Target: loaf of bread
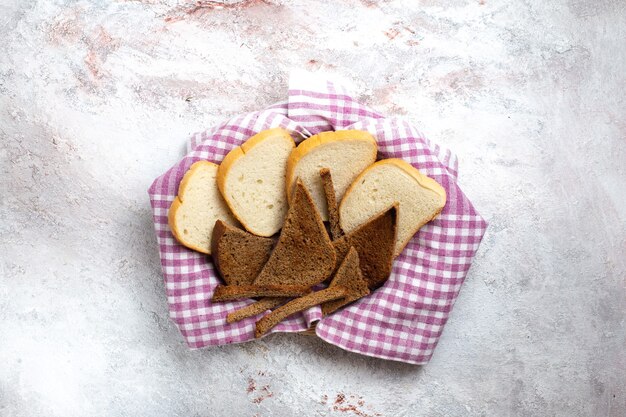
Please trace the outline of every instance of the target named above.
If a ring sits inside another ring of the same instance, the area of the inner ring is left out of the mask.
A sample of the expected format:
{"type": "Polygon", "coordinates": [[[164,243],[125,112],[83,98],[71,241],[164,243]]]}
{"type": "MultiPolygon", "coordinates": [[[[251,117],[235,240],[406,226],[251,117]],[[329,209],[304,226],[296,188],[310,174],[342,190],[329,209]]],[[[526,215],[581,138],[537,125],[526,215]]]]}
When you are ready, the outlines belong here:
{"type": "Polygon", "coordinates": [[[446,201],[446,193],[443,187],[434,180],[424,175],[410,164],[401,159],[386,159],[377,162],[361,173],[347,190],[339,208],[341,226],[347,235],[376,214],[394,204],[398,204],[397,230],[394,255],[398,256],[413,236],[421,227],[439,214],[445,205],[446,201]]]}
{"type": "Polygon", "coordinates": [[[287,184],[289,196],[291,199],[296,179],[300,178],[310,192],[324,221],[328,220],[328,211],[322,181],[320,177],[320,169],[328,168],[331,173],[337,201],[341,201],[347,188],[362,171],[376,160],[377,150],[376,140],[369,132],[354,130],[345,130],[333,132],[322,132],[303,141],[293,151],[289,157],[287,165],[287,184]]]}
{"type": "Polygon", "coordinates": [[[207,254],[211,254],[211,236],[216,220],[221,220],[230,224],[238,224],[226,205],[217,187],[216,179],[218,168],[216,164],[206,161],[198,161],[191,166],[184,176],[179,186],[178,195],[171,204],[168,214],[168,223],[174,237],[183,245],[197,251],[207,254]]]}
{"type": "Polygon", "coordinates": [[[280,128],[276,128],[263,131],[249,139],[240,146],[235,148],[228,153],[219,167],[217,181],[219,189],[234,215],[248,231],[257,235],[268,237],[276,233],[282,227],[288,207],[285,178],[287,160],[291,152],[295,147],[295,143],[287,131],[280,128]]]}

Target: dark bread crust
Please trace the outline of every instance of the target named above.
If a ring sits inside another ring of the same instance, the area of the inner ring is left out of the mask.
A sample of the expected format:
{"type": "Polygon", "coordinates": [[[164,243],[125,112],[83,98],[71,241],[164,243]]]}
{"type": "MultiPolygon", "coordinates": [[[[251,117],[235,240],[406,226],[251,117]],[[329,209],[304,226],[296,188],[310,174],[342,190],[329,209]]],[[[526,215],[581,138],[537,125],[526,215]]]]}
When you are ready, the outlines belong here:
{"type": "Polygon", "coordinates": [[[359,264],[359,258],[357,252],[354,247],[350,247],[348,253],[338,269],[329,287],[342,286],[347,288],[348,292],[344,298],[327,302],[322,305],[322,311],[323,315],[327,315],[346,305],[355,301],[369,294],[370,292],[367,283],[363,278],[359,264]]]}
{"type": "Polygon", "coordinates": [[[245,298],[262,297],[295,297],[310,293],[311,287],[304,285],[277,285],[271,284],[259,285],[253,284],[251,285],[244,285],[236,286],[232,285],[226,286],[218,286],[213,294],[212,301],[216,302],[236,300],[245,298]]]}
{"type": "Polygon", "coordinates": [[[339,212],[338,206],[331,174],[329,168],[321,168],[320,173],[322,182],[327,203],[329,220],[332,239],[335,240],[341,237],[344,233],[340,225],[339,212]]]}
{"type": "Polygon", "coordinates": [[[284,224],[278,242],[269,259],[256,279],[253,284],[298,285],[304,285],[309,287],[324,281],[334,270],[336,257],[334,248],[312,198],[302,182],[298,180],[284,224]]]}
{"type": "Polygon", "coordinates": [[[283,320],[289,316],[327,301],[333,300],[345,297],[348,291],[345,287],[339,286],[326,289],[309,294],[291,301],[268,314],[261,319],[256,324],[256,328],[255,337],[260,337],[283,320]]]}
{"type": "Polygon", "coordinates": [[[254,303],[228,314],[226,320],[227,323],[233,323],[244,319],[250,317],[255,316],[262,313],[267,310],[271,309],[278,306],[282,304],[286,301],[286,298],[276,297],[266,297],[254,303]]]}
{"type": "Polygon", "coordinates": [[[252,284],[269,258],[275,241],[270,238],[260,237],[228,224],[218,219],[213,229],[211,251],[215,267],[227,285],[245,285],[252,284]]]}
{"type": "Polygon", "coordinates": [[[393,205],[385,211],[377,215],[350,233],[333,242],[336,253],[337,259],[344,259],[348,253],[349,249],[353,246],[358,254],[360,268],[364,279],[370,289],[375,289],[384,283],[388,278],[391,272],[394,255],[394,251],[397,229],[397,206],[393,205]]]}

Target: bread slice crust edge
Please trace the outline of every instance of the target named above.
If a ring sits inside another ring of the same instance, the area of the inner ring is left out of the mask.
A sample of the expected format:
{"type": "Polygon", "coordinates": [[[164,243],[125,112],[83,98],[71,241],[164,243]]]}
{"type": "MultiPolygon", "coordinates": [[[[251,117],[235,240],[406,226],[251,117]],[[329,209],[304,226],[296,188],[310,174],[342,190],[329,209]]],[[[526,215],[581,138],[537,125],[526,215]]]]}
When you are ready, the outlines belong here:
{"type": "Polygon", "coordinates": [[[177,195],[172,202],[168,211],[168,224],[171,231],[176,240],[181,244],[186,247],[204,254],[211,254],[211,251],[185,242],[176,225],[176,216],[177,212],[183,204],[184,198],[189,182],[195,173],[195,171],[201,169],[202,165],[214,166],[219,168],[217,164],[207,161],[201,160],[192,164],[184,175],[179,185],[177,195]]]}
{"type": "Polygon", "coordinates": [[[286,188],[288,201],[291,202],[292,195],[295,182],[294,174],[295,168],[301,159],[316,148],[322,145],[338,141],[364,141],[374,145],[373,159],[375,160],[377,152],[377,143],[375,138],[368,132],[360,130],[343,130],[339,131],[333,131],[321,132],[306,139],[299,143],[297,147],[292,152],[287,161],[286,188]]]}

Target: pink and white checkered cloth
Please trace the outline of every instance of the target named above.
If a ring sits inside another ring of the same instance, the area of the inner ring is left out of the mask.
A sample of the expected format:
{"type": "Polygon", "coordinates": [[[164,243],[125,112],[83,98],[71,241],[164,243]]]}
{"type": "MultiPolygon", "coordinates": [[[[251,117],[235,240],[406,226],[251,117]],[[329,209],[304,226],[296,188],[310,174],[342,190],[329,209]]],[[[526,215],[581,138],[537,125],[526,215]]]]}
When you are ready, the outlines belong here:
{"type": "Polygon", "coordinates": [[[149,190],[171,318],[176,324],[190,347],[195,348],[254,340],[255,317],[232,324],[226,324],[226,314],[253,302],[249,300],[226,303],[210,302],[214,290],[220,281],[209,257],[188,249],[176,242],[168,227],[167,212],[185,172],[197,160],[207,160],[219,163],[231,149],[262,130],[280,126],[291,132],[296,142],[322,131],[352,129],[369,131],[377,139],[380,158],[400,157],[442,184],[447,193],[447,203],[440,216],[422,228],[395,261],[392,274],[384,286],[348,307],[322,319],[319,306],[280,323],[272,332],[301,332],[317,321],[316,334],[325,341],[347,350],[370,356],[422,365],[430,360],[486,228],[486,223],[457,185],[457,160],[451,153],[430,142],[408,122],[392,117],[386,117],[358,103],[344,86],[330,81],[312,81],[306,78],[293,76],[290,81],[288,100],[258,111],[238,116],[213,129],[193,135],[189,143],[189,151],[183,159],[154,181],[149,190]]]}

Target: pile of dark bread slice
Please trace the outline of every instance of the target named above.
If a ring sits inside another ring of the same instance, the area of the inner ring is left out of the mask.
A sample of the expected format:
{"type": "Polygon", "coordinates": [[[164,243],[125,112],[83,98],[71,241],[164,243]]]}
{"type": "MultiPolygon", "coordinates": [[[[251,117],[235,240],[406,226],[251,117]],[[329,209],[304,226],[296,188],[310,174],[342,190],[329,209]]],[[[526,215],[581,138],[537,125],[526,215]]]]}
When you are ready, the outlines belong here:
{"type": "MultiPolygon", "coordinates": [[[[260,300],[227,316],[227,323],[257,315],[269,309],[277,308],[257,322],[257,337],[265,333],[288,316],[317,305],[321,305],[323,314],[328,314],[368,294],[370,290],[384,283],[391,271],[396,230],[396,207],[392,206],[346,236],[340,229],[336,204],[329,203],[332,241],[307,189],[299,180],[277,243],[273,239],[256,236],[218,220],[212,236],[212,253],[215,264],[226,285],[217,287],[212,301],[228,301],[243,298],[264,297],[260,300]],[[331,283],[327,288],[312,292],[313,288],[329,279],[331,283]]],[[[332,191],[332,178],[326,169],[324,176],[327,190],[332,191]]],[[[327,195],[334,196],[334,190],[327,195]]]]}
{"type": "Polygon", "coordinates": [[[399,254],[415,232],[439,213],[445,204],[445,192],[441,186],[402,160],[392,159],[376,162],[376,141],[368,132],[356,131],[328,132],[308,138],[295,148],[289,142],[290,137],[283,129],[273,129],[259,133],[228,154],[221,166],[204,161],[196,162],[181,181],[178,196],[170,208],[169,223],[174,237],[185,246],[211,255],[215,266],[224,283],[215,289],[212,301],[219,302],[255,298],[255,302],[229,314],[225,322],[231,323],[272,310],[256,322],[256,337],[260,337],[287,317],[317,305],[321,306],[323,315],[327,315],[369,294],[384,283],[390,275],[394,258],[399,254]],[[350,164],[350,153],[368,161],[350,164]],[[340,179],[340,191],[333,182],[335,172],[340,179]],[[339,206],[338,195],[343,200],[339,206]]]}

